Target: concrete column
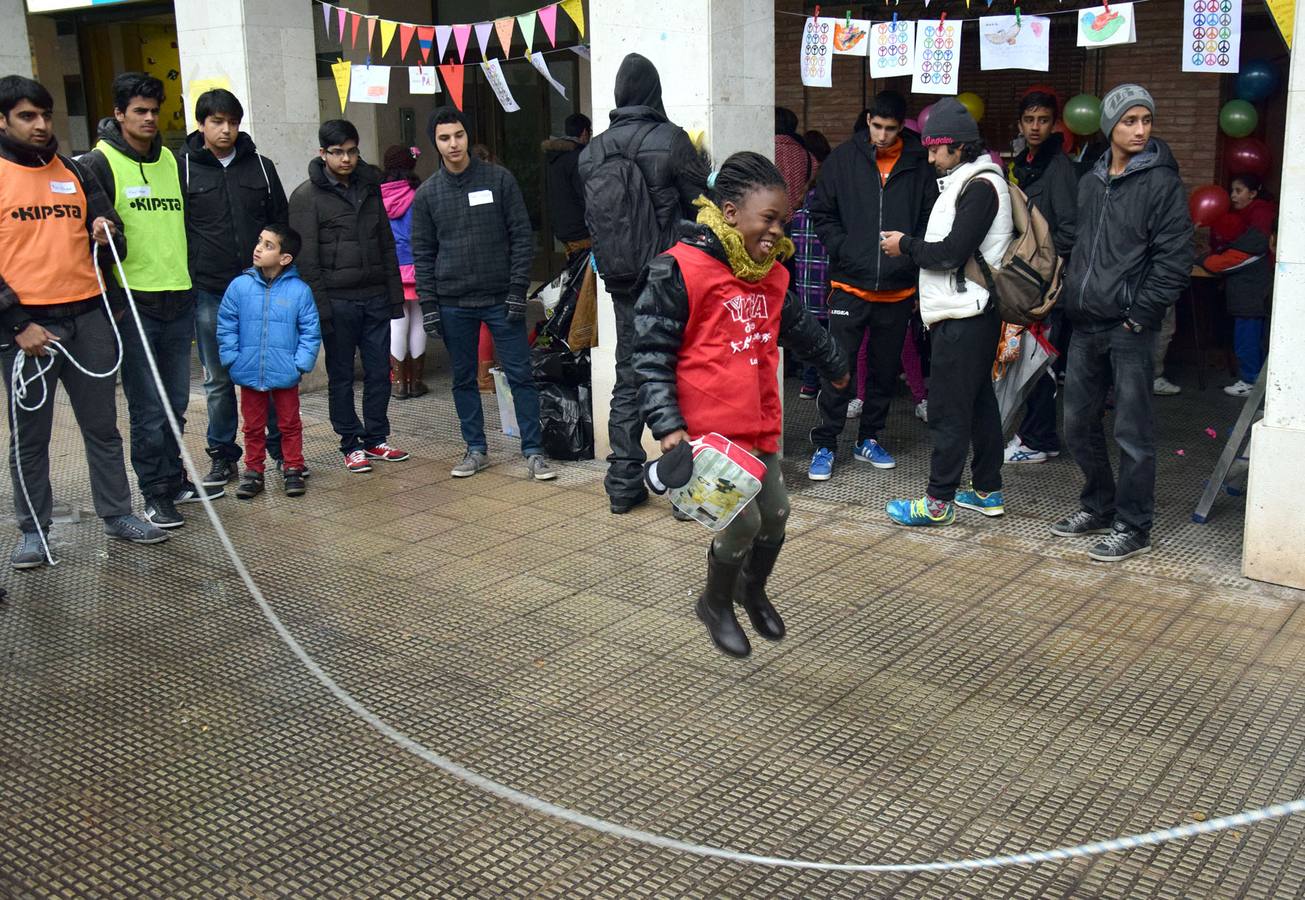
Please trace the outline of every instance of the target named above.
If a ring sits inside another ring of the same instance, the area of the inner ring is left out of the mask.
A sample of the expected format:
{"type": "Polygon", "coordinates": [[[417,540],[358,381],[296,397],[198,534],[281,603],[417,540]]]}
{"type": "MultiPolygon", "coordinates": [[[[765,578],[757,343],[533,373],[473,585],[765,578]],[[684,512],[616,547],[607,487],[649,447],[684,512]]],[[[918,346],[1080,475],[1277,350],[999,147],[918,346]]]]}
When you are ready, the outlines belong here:
{"type": "Polygon", "coordinates": [[[194,98],[189,95],[190,82],[199,79],[225,78],[247,112],[241,128],[253,137],[261,153],[274,161],[288,193],[305,178],[308,159],[317,151],[318,105],[313,14],[321,15],[316,6],[306,3],[269,3],[264,0],[175,0],[175,10],[182,75],[182,89],[187,92],[187,129],[194,130],[194,98]]]}
{"type": "Polygon", "coordinates": [[[1305,2],[1296,6],[1294,47],[1291,52],[1276,271],[1264,419],[1253,427],[1244,541],[1243,572],[1249,578],[1305,589],[1305,506],[1300,502],[1297,469],[1305,458],[1305,305],[1300,300],[1305,297],[1305,45],[1301,43],[1305,28],[1305,2]]]}
{"type": "MultiPolygon", "coordinates": [[[[668,117],[691,133],[705,131],[706,143],[717,164],[735,151],[752,150],[773,156],[774,54],[774,7],[770,0],[663,0],[655,5],[633,0],[604,0],[590,4],[592,118],[596,132],[605,129],[612,106],[615,75],[625,54],[638,51],[658,67],[668,117]]],[[[600,458],[608,452],[607,428],[610,400],[615,381],[615,320],[610,296],[599,287],[599,346],[591,352],[595,454],[600,458]]],[[[651,449],[656,445],[647,433],[644,442],[651,449]]]]}
{"type": "Polygon", "coordinates": [[[7,23],[0,31],[0,76],[14,74],[32,78],[33,73],[27,27],[26,8],[24,0],[0,0],[0,21],[7,23]]]}

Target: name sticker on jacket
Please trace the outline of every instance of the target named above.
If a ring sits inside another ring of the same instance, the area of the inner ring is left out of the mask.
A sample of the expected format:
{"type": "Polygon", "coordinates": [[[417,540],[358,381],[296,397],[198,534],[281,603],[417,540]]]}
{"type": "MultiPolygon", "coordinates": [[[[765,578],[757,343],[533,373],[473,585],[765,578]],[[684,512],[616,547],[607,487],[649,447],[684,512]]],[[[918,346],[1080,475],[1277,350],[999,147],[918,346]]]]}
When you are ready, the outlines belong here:
{"type": "Polygon", "coordinates": [[[480,205],[491,204],[494,202],[493,194],[491,190],[479,190],[468,193],[468,198],[469,206],[475,207],[480,205]]]}
{"type": "Polygon", "coordinates": [[[137,199],[146,198],[151,196],[151,187],[148,185],[142,185],[138,186],[125,186],[124,193],[127,199],[137,199]]]}
{"type": "Polygon", "coordinates": [[[51,181],[49,184],[52,192],[58,194],[75,194],[77,191],[76,186],[73,182],[67,181],[51,181]]]}

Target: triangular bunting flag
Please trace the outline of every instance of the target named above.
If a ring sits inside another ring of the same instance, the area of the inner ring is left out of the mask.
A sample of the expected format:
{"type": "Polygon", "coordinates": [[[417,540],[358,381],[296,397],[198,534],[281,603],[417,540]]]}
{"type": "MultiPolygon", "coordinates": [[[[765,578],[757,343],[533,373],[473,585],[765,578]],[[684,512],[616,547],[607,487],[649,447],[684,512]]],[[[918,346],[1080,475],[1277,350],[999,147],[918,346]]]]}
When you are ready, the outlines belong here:
{"type": "Polygon", "coordinates": [[[326,36],[329,38],[330,34],[330,22],[331,18],[330,14],[334,7],[329,4],[323,4],[324,27],[326,36]]]}
{"type": "Polygon", "coordinates": [[[350,13],[351,18],[350,22],[351,28],[351,46],[356,48],[358,34],[361,18],[357,13],[350,13]]]}
{"type": "Polygon", "coordinates": [[[511,16],[495,20],[494,27],[500,42],[502,46],[505,57],[510,57],[510,50],[514,28],[514,20],[511,16]]]}
{"type": "Polygon", "coordinates": [[[465,60],[465,55],[467,46],[471,32],[471,26],[463,24],[456,24],[452,26],[460,62],[465,60]]]}
{"type": "Polygon", "coordinates": [[[539,9],[537,12],[539,19],[548,37],[551,46],[556,46],[556,33],[557,5],[556,4],[539,9]]]}
{"type": "Polygon", "coordinates": [[[575,24],[581,37],[585,36],[585,28],[584,15],[582,5],[582,0],[564,0],[561,4],[562,8],[572,20],[575,24]]]}
{"type": "Polygon", "coordinates": [[[343,45],[344,38],[345,24],[347,13],[346,9],[336,7],[337,19],[337,40],[343,45]]]}
{"type": "Polygon", "coordinates": [[[351,76],[351,62],[347,60],[339,60],[331,66],[339,98],[342,114],[345,109],[347,98],[349,93],[351,76]]]}
{"type": "Polygon", "coordinates": [[[452,26],[436,26],[437,56],[436,63],[442,63],[445,57],[445,53],[452,33],[452,26]]]}
{"type": "Polygon", "coordinates": [[[423,63],[428,63],[435,30],[433,26],[417,26],[417,37],[420,48],[423,63]]]}
{"type": "Polygon", "coordinates": [[[462,109],[464,74],[463,66],[457,65],[440,65],[438,68],[446,86],[448,94],[458,109],[462,109]]]}
{"type": "Polygon", "coordinates": [[[400,40],[400,60],[405,59],[414,36],[416,32],[415,26],[409,24],[399,23],[398,27],[400,40]]]}
{"type": "Polygon", "coordinates": [[[475,23],[475,30],[482,59],[488,59],[488,41],[493,26],[492,22],[475,23]]]}
{"type": "Polygon", "coordinates": [[[374,46],[374,41],[377,22],[377,17],[368,17],[367,51],[370,56],[371,51],[374,46]]]}
{"type": "Polygon", "coordinates": [[[533,51],[533,40],[536,24],[536,12],[532,12],[522,15],[516,17],[518,25],[522,33],[525,40],[526,50],[527,56],[533,51]]]}
{"type": "Polygon", "coordinates": [[[387,52],[393,41],[397,26],[396,22],[385,20],[381,20],[380,24],[381,38],[381,56],[383,57],[387,52]]]}

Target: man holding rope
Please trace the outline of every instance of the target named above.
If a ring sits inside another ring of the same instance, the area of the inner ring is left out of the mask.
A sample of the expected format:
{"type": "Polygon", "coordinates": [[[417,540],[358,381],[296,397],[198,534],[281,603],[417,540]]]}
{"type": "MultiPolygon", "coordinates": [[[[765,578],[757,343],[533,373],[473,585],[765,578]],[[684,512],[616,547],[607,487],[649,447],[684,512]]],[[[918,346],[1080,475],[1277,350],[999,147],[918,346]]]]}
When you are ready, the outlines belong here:
{"type": "Polygon", "coordinates": [[[95,510],[109,536],[138,543],[165,542],[167,533],[133,515],[117,419],[114,368],[119,345],[109,318],[90,250],[92,239],[104,247],[112,234],[121,256],[127,253],[119,219],[100,185],[59,153],[51,124],[53,100],[47,89],[32,79],[11,75],[0,79],[0,341],[4,345],[0,355],[10,399],[10,469],[14,484],[15,513],[22,536],[10,559],[15,569],[37,568],[48,560],[42,535],[51,525],[53,504],[49,473],[49,448],[54,414],[53,387],[62,381],[83,437],[95,510]],[[49,367],[42,378],[34,379],[25,398],[15,398],[13,379],[15,360],[22,353],[21,381],[32,379],[39,367],[49,367]]]}

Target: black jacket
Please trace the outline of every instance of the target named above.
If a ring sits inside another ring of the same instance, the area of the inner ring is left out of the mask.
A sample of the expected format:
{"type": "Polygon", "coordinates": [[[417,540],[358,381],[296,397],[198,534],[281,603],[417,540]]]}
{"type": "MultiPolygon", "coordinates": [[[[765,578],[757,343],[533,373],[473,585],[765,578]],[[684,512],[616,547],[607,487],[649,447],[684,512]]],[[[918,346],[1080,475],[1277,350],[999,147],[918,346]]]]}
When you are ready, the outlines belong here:
{"type": "Polygon", "coordinates": [[[650,190],[659,226],[664,230],[666,247],[654,248],[659,253],[673,243],[677,223],[683,219],[693,220],[697,216],[692,202],[706,192],[707,169],[685,131],[668,121],[662,102],[660,79],[655,66],[640,54],[630,53],[623,61],[617,72],[614,97],[616,107],[611,111],[609,128],[593,138],[579,156],[580,177],[585,180],[595,167],[595,160],[625,152],[633,139],[649,124],[657,125],[642,139],[634,158],[650,190]]]}
{"type": "MultiPolygon", "coordinates": [[[[648,264],[637,288],[634,348],[632,362],[639,388],[639,401],[649,427],[657,440],[685,426],[678,402],[676,368],[689,313],[689,298],[678,262],[670,255],[660,254],[648,264]]],[[[782,306],[780,328],[780,346],[791,351],[799,358],[817,366],[824,377],[832,381],[848,373],[848,367],[836,345],[793,292],[789,290],[782,306]]],[[[683,223],[677,230],[680,241],[709,253],[728,266],[726,254],[715,234],[704,226],[683,223]]]]}
{"type": "Polygon", "coordinates": [[[317,157],[308,164],[309,178],[294,190],[289,200],[289,223],[303,238],[303,246],[296,263],[302,278],[312,287],[324,333],[331,327],[331,300],[362,300],[384,295],[390,302],[392,319],[403,317],[403,291],[392,230],[380,193],[380,170],[360,160],[351,178],[348,192],[342,190],[328,177],[323,160],[317,157]]]}
{"type": "Polygon", "coordinates": [[[1078,176],[1073,164],[1063,151],[1063,136],[1054,132],[1038,149],[1032,161],[1028,160],[1026,150],[1018,152],[1012,164],[1011,175],[1015,184],[1021,188],[1030,201],[1043,215],[1051,229],[1057,253],[1063,257],[1069,257],[1074,245],[1078,211],[1078,176]]]}
{"type": "MultiPolygon", "coordinates": [[[[77,316],[97,307],[103,302],[99,296],[65,304],[23,307],[21,300],[7,284],[0,272],[0,342],[7,343],[10,336],[23,330],[34,319],[45,322],[77,316]]],[[[99,181],[75,161],[61,156],[62,161],[81,183],[87,204],[85,226],[88,238],[87,253],[91,253],[91,224],[101,216],[113,221],[118,231],[113,241],[121,257],[126,258],[127,245],[122,222],[99,181]]],[[[0,131],[0,158],[19,165],[35,168],[47,165],[58,152],[57,140],[53,138],[45,148],[36,150],[9,137],[7,133],[0,131]]],[[[109,276],[114,260],[111,252],[105,247],[99,255],[99,264],[104,274],[106,286],[114,283],[109,276]]],[[[109,298],[115,313],[125,308],[125,298],[120,292],[110,291],[109,298]]]]}
{"type": "Polygon", "coordinates": [[[810,210],[813,225],[830,258],[829,280],[842,282],[867,291],[903,290],[917,284],[918,270],[908,257],[888,258],[880,248],[880,232],[899,231],[908,235],[923,236],[938,192],[936,173],[920,143],[906,136],[901,154],[884,184],[876,164],[875,149],[865,134],[857,134],[834,150],[821,166],[810,210]]]}
{"type": "Polygon", "coordinates": [[[1119,326],[1127,317],[1150,329],[1158,329],[1166,312],[1188,284],[1194,259],[1193,226],[1188,210],[1187,196],[1173,154],[1162,140],[1153,138],[1147,148],[1130,162],[1122,175],[1109,175],[1111,151],[1107,151],[1078,185],[1078,230],[1065,281],[1063,303],[1067,315],[1076,325],[1093,332],[1119,326]]]}
{"type": "Polygon", "coordinates": [[[418,298],[422,303],[464,307],[484,307],[505,303],[509,296],[526,298],[534,249],[534,237],[524,199],[515,178],[506,168],[472,158],[467,169],[455,175],[442,168],[418,188],[412,207],[412,250],[418,298]]]}
{"type": "Polygon", "coordinates": [[[250,266],[253,251],[261,231],[268,224],[288,222],[288,206],[285,193],[271,159],[258,155],[253,140],[245,133],[238,134],[234,158],[226,167],[204,146],[203,135],[196,131],[188,137],[182,149],[177,153],[182,187],[186,194],[185,207],[189,261],[192,280],[198,289],[221,295],[234,278],[250,266]]]}
{"type": "Polygon", "coordinates": [[[579,158],[584,146],[577,138],[565,137],[548,139],[542,143],[546,164],[546,189],[547,207],[554,237],[563,242],[583,241],[590,237],[585,220],[585,202],[583,182],[579,173],[579,158]]]}

